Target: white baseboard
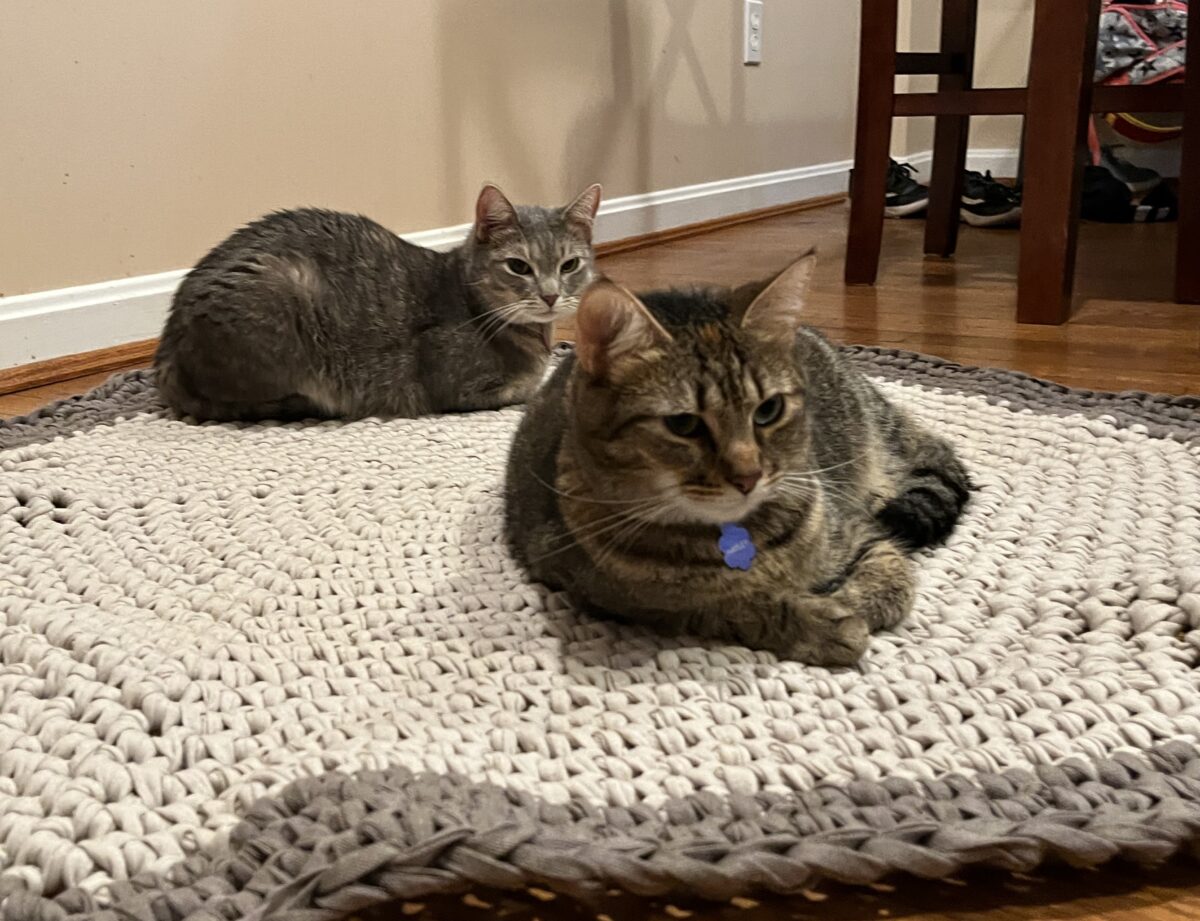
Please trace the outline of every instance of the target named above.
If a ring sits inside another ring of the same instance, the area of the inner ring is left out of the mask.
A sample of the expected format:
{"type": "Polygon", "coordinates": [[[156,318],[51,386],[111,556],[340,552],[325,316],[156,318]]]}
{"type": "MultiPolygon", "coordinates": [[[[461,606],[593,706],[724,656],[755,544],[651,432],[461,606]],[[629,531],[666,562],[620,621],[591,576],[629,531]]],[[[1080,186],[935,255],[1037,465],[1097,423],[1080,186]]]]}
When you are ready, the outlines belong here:
{"type": "Polygon", "coordinates": [[[160,333],[173,293],[187,270],[177,270],[86,285],[0,298],[0,370],[20,365],[156,337],[160,333]]]}
{"type": "Polygon", "coordinates": [[[596,226],[596,242],[601,243],[664,230],[750,211],[846,191],[852,161],[846,160],[618,198],[602,205],[596,226]]]}
{"type": "MultiPolygon", "coordinates": [[[[1013,178],[1017,175],[1019,163],[1019,150],[1015,148],[999,148],[993,149],[980,148],[968,150],[967,169],[982,172],[990,171],[994,177],[1013,178]]],[[[924,150],[902,158],[917,170],[922,181],[929,182],[932,159],[932,150],[924,150]]]]}
{"type": "MultiPolygon", "coordinates": [[[[846,160],[615,198],[603,202],[596,221],[594,241],[598,244],[678,227],[745,212],[846,191],[852,161],[846,160]]],[[[461,243],[472,225],[465,223],[450,227],[400,234],[408,242],[438,250],[449,249],[461,243]]]]}
{"type": "MultiPolygon", "coordinates": [[[[173,293],[187,270],[183,269],[74,287],[0,298],[0,369],[155,337],[160,333],[173,293]]],[[[776,205],[845,191],[850,161],[840,161],[616,198],[603,203],[598,216],[595,235],[597,244],[776,205]]],[[[416,244],[439,250],[451,249],[463,240],[471,225],[462,225],[401,234],[404,238],[416,244]]]]}

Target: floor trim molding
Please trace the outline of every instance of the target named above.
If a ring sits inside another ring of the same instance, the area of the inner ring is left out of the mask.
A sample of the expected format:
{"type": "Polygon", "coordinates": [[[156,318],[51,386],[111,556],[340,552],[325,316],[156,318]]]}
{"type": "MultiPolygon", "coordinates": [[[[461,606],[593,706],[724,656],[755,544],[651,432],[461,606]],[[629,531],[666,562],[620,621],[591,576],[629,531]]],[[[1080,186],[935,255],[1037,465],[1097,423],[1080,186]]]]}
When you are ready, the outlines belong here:
{"type": "Polygon", "coordinates": [[[0,369],[0,395],[8,394],[61,382],[91,374],[107,371],[117,371],[139,363],[149,364],[157,347],[158,338],[151,338],[21,365],[6,369],[0,369]]]}
{"type": "MultiPolygon", "coordinates": [[[[55,359],[72,359],[83,354],[100,353],[159,335],[172,296],[185,271],[179,270],[29,294],[0,298],[0,374],[6,379],[25,365],[43,365],[55,359]]],[[[86,368],[78,373],[91,373],[86,368]]]]}
{"type": "Polygon", "coordinates": [[[617,254],[709,233],[718,230],[772,217],[809,210],[844,201],[846,196],[844,191],[747,211],[661,230],[653,231],[597,244],[595,248],[599,257],[617,254]]]}
{"type": "MultiPolygon", "coordinates": [[[[1019,169],[1020,151],[1015,148],[974,148],[968,151],[967,169],[982,172],[991,172],[994,177],[1010,179],[1017,177],[1019,169]]],[[[923,150],[898,159],[908,163],[916,169],[921,180],[927,183],[930,178],[932,159],[932,150],[923,150]]]]}

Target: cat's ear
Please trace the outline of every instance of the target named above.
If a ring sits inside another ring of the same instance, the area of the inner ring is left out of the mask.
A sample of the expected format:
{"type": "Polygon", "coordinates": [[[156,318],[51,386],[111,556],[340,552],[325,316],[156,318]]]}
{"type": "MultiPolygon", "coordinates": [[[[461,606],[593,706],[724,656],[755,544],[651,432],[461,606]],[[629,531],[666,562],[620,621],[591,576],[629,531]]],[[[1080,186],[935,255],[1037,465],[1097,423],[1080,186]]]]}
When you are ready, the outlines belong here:
{"type": "Polygon", "coordinates": [[[602,279],[588,287],[582,297],[575,318],[577,362],[585,372],[595,378],[605,378],[616,363],[625,358],[671,341],[670,335],[635,295],[608,279],[602,279]]]}
{"type": "Polygon", "coordinates": [[[567,222],[582,230],[590,241],[594,220],[601,202],[602,188],[599,184],[593,184],[586,189],[569,205],[563,210],[567,222]]]}
{"type": "Polygon", "coordinates": [[[803,320],[807,292],[817,261],[816,249],[812,248],[776,276],[753,300],[744,313],[741,326],[745,329],[762,334],[770,338],[793,339],[803,320]]]}
{"type": "Polygon", "coordinates": [[[498,187],[490,183],[484,185],[478,197],[475,212],[474,235],[477,242],[487,244],[497,232],[517,225],[516,209],[498,187]]]}

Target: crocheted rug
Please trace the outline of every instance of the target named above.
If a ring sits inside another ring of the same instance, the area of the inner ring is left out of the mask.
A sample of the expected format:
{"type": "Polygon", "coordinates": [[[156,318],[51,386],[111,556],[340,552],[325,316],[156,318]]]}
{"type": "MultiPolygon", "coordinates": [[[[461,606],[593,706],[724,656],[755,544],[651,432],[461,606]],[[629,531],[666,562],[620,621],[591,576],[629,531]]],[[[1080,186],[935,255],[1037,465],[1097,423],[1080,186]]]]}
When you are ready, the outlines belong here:
{"type": "Polygon", "coordinates": [[[501,543],[502,471],[519,410],[409,420],[246,425],[186,424],[161,409],[148,371],[118,376],[94,392],[0,426],[0,914],[11,921],[75,917],[332,919],[370,903],[472,888],[534,885],[583,896],[615,886],[639,894],[689,893],[721,899],[757,891],[794,892],[822,877],[867,884],[897,870],[938,878],[975,863],[1026,871],[1047,859],[1091,866],[1118,856],[1153,863],[1200,839],[1200,400],[1073,391],[1015,374],[966,368],[905,353],[858,349],[850,351],[890,396],[956,442],[981,489],[949,544],[921,556],[916,612],[901,628],[875,636],[860,668],[826,671],[738,647],[664,638],[578,616],[561,598],[525,581],[501,543]]]}

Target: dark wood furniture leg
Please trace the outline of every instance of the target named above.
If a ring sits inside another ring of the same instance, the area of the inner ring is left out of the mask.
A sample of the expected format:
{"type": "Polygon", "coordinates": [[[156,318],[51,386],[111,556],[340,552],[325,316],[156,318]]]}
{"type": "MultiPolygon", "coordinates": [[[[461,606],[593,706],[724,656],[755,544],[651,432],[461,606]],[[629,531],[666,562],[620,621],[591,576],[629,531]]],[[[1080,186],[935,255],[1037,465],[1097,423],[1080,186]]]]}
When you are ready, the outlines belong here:
{"type": "Polygon", "coordinates": [[[1177,230],[1176,298],[1179,303],[1200,304],[1200,63],[1187,70],[1185,89],[1184,131],[1180,185],[1180,211],[1177,230]]]}
{"type": "MultiPolygon", "coordinates": [[[[941,115],[936,118],[929,203],[925,231],[924,250],[927,255],[950,256],[955,252],[959,228],[963,173],[966,163],[970,117],[965,115],[941,115]]],[[[967,90],[972,88],[978,0],[943,0],[940,52],[954,55],[954,72],[941,75],[938,82],[938,91],[967,90]]]]}
{"type": "Polygon", "coordinates": [[[1018,279],[1018,322],[1060,324],[1069,319],[1087,123],[1090,112],[1099,12],[1098,0],[1036,0],[1025,126],[1025,171],[1018,279]]]}
{"type": "Polygon", "coordinates": [[[861,25],[855,156],[845,274],[847,284],[874,284],[877,274],[882,237],[895,79],[898,6],[897,0],[863,0],[861,25]]]}

